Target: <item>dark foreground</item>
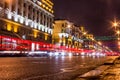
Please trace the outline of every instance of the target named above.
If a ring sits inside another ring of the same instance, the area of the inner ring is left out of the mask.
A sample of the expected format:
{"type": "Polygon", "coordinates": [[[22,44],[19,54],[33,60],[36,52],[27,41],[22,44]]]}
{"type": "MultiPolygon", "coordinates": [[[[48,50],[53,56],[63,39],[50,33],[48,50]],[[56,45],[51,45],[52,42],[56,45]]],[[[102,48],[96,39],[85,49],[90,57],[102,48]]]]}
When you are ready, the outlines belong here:
{"type": "Polygon", "coordinates": [[[60,56],[62,57],[44,57],[40,58],[26,57],[13,57],[15,58],[7,57],[8,58],[2,57],[0,59],[0,80],[72,80],[79,75],[84,73],[98,66],[99,65],[103,64],[103,63],[106,58],[104,57],[76,57],[64,57],[60,56]]]}

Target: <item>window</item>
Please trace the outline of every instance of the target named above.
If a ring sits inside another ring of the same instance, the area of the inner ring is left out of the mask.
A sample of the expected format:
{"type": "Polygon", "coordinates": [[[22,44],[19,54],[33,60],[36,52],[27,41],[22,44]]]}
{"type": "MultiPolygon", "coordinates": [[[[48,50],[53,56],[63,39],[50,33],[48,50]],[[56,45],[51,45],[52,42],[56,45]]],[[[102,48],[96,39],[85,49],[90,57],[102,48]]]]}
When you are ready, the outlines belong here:
{"type": "Polygon", "coordinates": [[[62,27],[64,27],[64,24],[62,24],[62,27]]]}
{"type": "Polygon", "coordinates": [[[40,23],[43,24],[42,19],[43,21],[43,13],[41,11],[41,14],[40,23]]]}
{"type": "Polygon", "coordinates": [[[33,20],[35,20],[35,9],[33,9],[33,20]]]}
{"type": "Polygon", "coordinates": [[[26,3],[24,3],[24,8],[26,8],[26,3]]]}
{"type": "Polygon", "coordinates": [[[1,1],[0,3],[0,7],[3,7],[3,5],[1,1]]]}
{"type": "Polygon", "coordinates": [[[19,8],[18,9],[18,14],[21,15],[21,12],[19,8]]]}
{"type": "Polygon", "coordinates": [[[5,3],[5,9],[10,7],[9,6],[9,5],[6,1],[5,3]]]}
{"type": "Polygon", "coordinates": [[[15,3],[13,3],[12,6],[12,11],[15,11],[15,3]]]}
{"type": "Polygon", "coordinates": [[[37,22],[39,22],[39,11],[37,11],[37,22]]]}

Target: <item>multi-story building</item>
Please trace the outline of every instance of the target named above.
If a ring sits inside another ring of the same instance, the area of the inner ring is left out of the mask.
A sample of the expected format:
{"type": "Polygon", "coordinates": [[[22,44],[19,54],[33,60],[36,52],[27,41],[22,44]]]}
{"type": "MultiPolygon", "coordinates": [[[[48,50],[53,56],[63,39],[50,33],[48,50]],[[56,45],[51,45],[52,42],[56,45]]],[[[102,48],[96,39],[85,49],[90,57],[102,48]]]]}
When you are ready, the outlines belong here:
{"type": "MultiPolygon", "coordinates": [[[[0,48],[3,49],[3,47],[12,50],[14,50],[19,47],[24,47],[19,45],[21,44],[18,43],[27,43],[24,46],[28,45],[27,50],[33,50],[31,51],[39,50],[42,43],[51,43],[52,39],[53,25],[53,20],[54,16],[53,13],[54,13],[53,9],[53,5],[54,5],[51,0],[1,0],[0,3],[0,44],[1,44],[0,48]],[[7,44],[11,44],[11,45],[5,45],[7,44]],[[20,42],[18,41],[23,40],[20,42]],[[13,42],[15,44],[12,44],[13,42]],[[3,46],[4,45],[6,46],[3,46]],[[11,47],[12,46],[12,49],[11,47]]],[[[45,48],[45,45],[44,46],[45,48]]]]}
{"type": "Polygon", "coordinates": [[[87,34],[86,37],[85,43],[85,47],[89,49],[93,49],[94,47],[94,45],[95,43],[93,34],[87,34]]]}
{"type": "Polygon", "coordinates": [[[79,27],[77,27],[72,23],[66,20],[56,20],[54,25],[53,36],[53,43],[59,47],[63,46],[67,48],[78,49],[82,48],[81,47],[82,42],[83,44],[83,40],[80,39],[80,31],[79,27]]]}

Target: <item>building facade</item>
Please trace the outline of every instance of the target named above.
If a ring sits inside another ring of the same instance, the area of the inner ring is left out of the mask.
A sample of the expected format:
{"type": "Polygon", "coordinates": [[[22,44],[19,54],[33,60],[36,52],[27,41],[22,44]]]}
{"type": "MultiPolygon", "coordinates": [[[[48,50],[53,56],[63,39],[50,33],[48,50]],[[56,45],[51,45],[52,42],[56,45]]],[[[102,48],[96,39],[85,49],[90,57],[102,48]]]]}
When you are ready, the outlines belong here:
{"type": "MultiPolygon", "coordinates": [[[[23,40],[22,42],[26,42],[27,44],[31,45],[32,46],[28,49],[34,51],[39,49],[41,45],[39,44],[42,42],[47,44],[52,42],[53,24],[54,17],[53,12],[54,14],[53,7],[54,3],[50,0],[1,0],[0,3],[0,34],[1,48],[3,48],[3,46],[4,45],[8,43],[9,44],[11,44],[10,42],[4,42],[7,41],[7,40],[3,38],[4,36],[8,39],[10,38],[10,39],[14,38],[17,39],[15,40],[13,39],[13,41],[11,40],[12,43],[15,42],[16,42],[15,45],[16,46],[18,46],[18,42],[16,41],[18,39],[23,40]],[[27,43],[28,42],[30,42],[31,43],[27,43]],[[7,38],[8,36],[9,38],[7,38]]],[[[5,47],[10,47],[8,46],[4,46],[5,47]]],[[[14,46],[14,45],[10,45],[13,46],[14,46]]]]}
{"type": "Polygon", "coordinates": [[[80,31],[79,27],[77,27],[72,23],[66,20],[56,20],[54,25],[53,36],[53,42],[52,40],[53,44],[54,44],[58,46],[59,47],[65,46],[63,47],[65,48],[76,49],[77,50],[81,48],[81,44],[83,43],[83,40],[80,39],[80,31]]]}

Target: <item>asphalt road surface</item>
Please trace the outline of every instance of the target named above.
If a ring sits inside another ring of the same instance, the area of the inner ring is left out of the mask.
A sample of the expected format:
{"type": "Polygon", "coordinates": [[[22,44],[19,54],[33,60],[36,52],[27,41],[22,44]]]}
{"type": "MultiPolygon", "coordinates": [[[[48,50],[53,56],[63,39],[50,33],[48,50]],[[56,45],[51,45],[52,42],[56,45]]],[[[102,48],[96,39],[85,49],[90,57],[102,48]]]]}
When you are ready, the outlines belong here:
{"type": "Polygon", "coordinates": [[[72,80],[72,78],[79,74],[81,74],[103,63],[106,58],[104,57],[86,57],[82,56],[80,57],[76,56],[72,57],[64,57],[60,56],[62,57],[1,57],[0,60],[0,80],[72,80]]]}

